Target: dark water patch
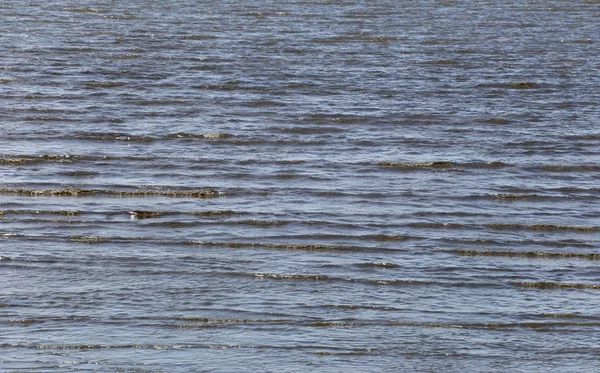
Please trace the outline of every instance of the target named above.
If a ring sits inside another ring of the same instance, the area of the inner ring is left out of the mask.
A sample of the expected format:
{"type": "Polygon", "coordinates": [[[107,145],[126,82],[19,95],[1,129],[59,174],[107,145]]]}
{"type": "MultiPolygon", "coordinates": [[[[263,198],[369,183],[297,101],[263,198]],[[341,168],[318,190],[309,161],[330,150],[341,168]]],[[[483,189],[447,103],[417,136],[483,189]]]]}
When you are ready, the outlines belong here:
{"type": "Polygon", "coordinates": [[[162,106],[183,105],[189,106],[193,104],[191,101],[178,99],[137,99],[131,101],[134,105],[141,106],[162,106]]]}
{"type": "Polygon", "coordinates": [[[81,160],[86,158],[85,157],[76,155],[62,154],[45,154],[41,155],[0,155],[0,164],[12,165],[19,166],[36,163],[46,162],[70,163],[81,160]]]}
{"type": "Polygon", "coordinates": [[[201,245],[222,246],[233,248],[242,248],[246,247],[257,248],[268,248],[280,250],[294,250],[314,252],[357,252],[390,251],[402,251],[401,249],[358,246],[325,244],[307,244],[285,243],[270,243],[264,242],[260,243],[250,242],[236,242],[190,241],[201,245]]]}
{"type": "Polygon", "coordinates": [[[568,140],[592,141],[595,141],[600,140],[600,133],[589,133],[589,134],[569,135],[565,135],[561,136],[563,139],[568,140]]]}
{"type": "Polygon", "coordinates": [[[203,211],[185,212],[185,214],[202,217],[219,217],[223,216],[242,215],[246,215],[249,213],[244,211],[224,210],[206,210],[208,211],[203,211]]]}
{"type": "Polygon", "coordinates": [[[496,169],[503,168],[514,167],[514,164],[512,164],[500,161],[472,161],[474,162],[469,162],[455,163],[456,166],[462,169],[496,169]]]}
{"type": "MultiPolygon", "coordinates": [[[[80,344],[37,344],[33,345],[23,344],[10,344],[0,345],[0,347],[23,348],[33,348],[41,350],[80,350],[84,351],[91,350],[121,349],[130,350],[181,350],[194,349],[223,350],[238,349],[261,350],[280,350],[287,351],[291,350],[310,351],[318,350],[323,351],[330,351],[343,353],[345,351],[349,352],[355,351],[370,351],[371,349],[365,348],[349,349],[352,351],[347,351],[349,348],[311,344],[313,345],[271,345],[251,344],[247,345],[227,344],[199,344],[201,343],[185,344],[180,344],[80,344]]],[[[127,372],[137,372],[141,369],[134,369],[132,370],[127,370],[127,372]]]]}
{"type": "Polygon", "coordinates": [[[420,61],[416,62],[416,64],[421,65],[434,65],[451,66],[455,66],[460,65],[460,62],[455,60],[446,59],[442,59],[440,60],[430,60],[420,61]]]}
{"type": "Polygon", "coordinates": [[[264,99],[260,100],[254,100],[246,101],[242,103],[243,106],[254,107],[283,107],[287,106],[285,103],[277,101],[271,100],[267,100],[264,99]]]}
{"type": "Polygon", "coordinates": [[[460,39],[448,38],[429,38],[431,39],[426,39],[421,42],[422,44],[427,45],[437,45],[452,44],[456,44],[460,42],[461,41],[460,39]]]}
{"type": "Polygon", "coordinates": [[[36,115],[34,116],[27,116],[23,117],[23,120],[33,122],[78,122],[81,120],[74,118],[70,118],[54,116],[46,116],[36,115]]]}
{"type": "Polygon", "coordinates": [[[111,56],[114,59],[121,60],[138,59],[142,57],[142,55],[137,53],[122,53],[120,54],[115,54],[111,56]]]}
{"type": "Polygon", "coordinates": [[[427,169],[447,169],[455,167],[455,163],[448,161],[419,162],[393,162],[383,161],[378,163],[380,166],[398,169],[410,170],[427,169]]]}
{"type": "Polygon", "coordinates": [[[512,282],[512,284],[523,288],[530,289],[540,289],[544,290],[549,289],[593,289],[595,290],[600,289],[600,284],[577,283],[573,283],[555,282],[548,281],[528,282],[518,281],[516,282],[512,282]]]}
{"type": "Polygon", "coordinates": [[[94,171],[91,171],[80,170],[76,171],[72,171],[58,172],[57,174],[59,175],[71,177],[80,178],[95,176],[99,175],[99,173],[94,171]]]}
{"type": "Polygon", "coordinates": [[[490,196],[495,199],[506,200],[527,200],[545,198],[552,198],[552,196],[544,196],[537,194],[524,194],[502,193],[497,193],[490,196]]]}
{"type": "Polygon", "coordinates": [[[476,120],[476,122],[480,123],[496,125],[507,125],[511,123],[511,121],[507,119],[503,118],[491,117],[490,118],[480,119],[476,120]]]}
{"type": "Polygon", "coordinates": [[[227,318],[198,317],[188,316],[177,317],[178,319],[183,321],[190,322],[210,324],[290,324],[294,321],[290,319],[249,319],[227,318]]]}
{"type": "Polygon", "coordinates": [[[201,133],[181,132],[177,132],[179,133],[168,134],[163,137],[166,139],[223,139],[233,137],[234,135],[226,133],[201,133]]]}
{"type": "MultiPolygon", "coordinates": [[[[31,241],[66,242],[78,242],[94,244],[111,244],[142,243],[155,246],[202,246],[214,248],[221,247],[233,249],[269,249],[287,251],[294,251],[342,253],[349,252],[375,253],[386,252],[405,252],[407,249],[384,247],[358,246],[327,244],[312,244],[264,242],[245,242],[223,241],[205,241],[190,239],[164,238],[148,237],[141,236],[137,237],[112,236],[90,235],[28,235],[0,232],[0,237],[4,237],[13,239],[31,241]]],[[[171,222],[172,225],[177,227],[181,226],[186,227],[188,223],[171,222]]]]}
{"type": "Polygon", "coordinates": [[[594,232],[600,230],[600,227],[592,226],[569,226],[549,224],[535,224],[531,225],[523,224],[515,224],[493,223],[489,223],[484,226],[494,229],[521,230],[527,230],[550,231],[569,231],[590,232],[594,232]]]}
{"type": "Polygon", "coordinates": [[[86,88],[113,88],[120,87],[126,85],[126,82],[106,81],[85,81],[83,83],[86,88]]]}
{"type": "Polygon", "coordinates": [[[108,13],[107,9],[96,8],[90,7],[65,7],[61,9],[63,10],[78,13],[108,13]]]}
{"type": "Polygon", "coordinates": [[[162,217],[164,214],[160,212],[156,211],[142,210],[131,210],[133,211],[129,211],[129,213],[133,219],[149,219],[162,217]]]}
{"type": "Polygon", "coordinates": [[[283,165],[297,165],[306,164],[307,162],[306,160],[298,159],[287,159],[275,160],[253,159],[245,159],[243,160],[237,161],[237,164],[242,165],[268,165],[272,164],[283,165]]]}
{"type": "Polygon", "coordinates": [[[99,195],[125,197],[155,197],[157,196],[179,198],[205,198],[218,196],[223,193],[210,188],[193,190],[145,190],[141,189],[137,190],[112,190],[90,189],[66,188],[68,189],[41,189],[7,188],[0,188],[0,194],[9,195],[15,195],[33,197],[82,197],[99,195]]]}
{"type": "Polygon", "coordinates": [[[495,330],[528,328],[542,331],[569,328],[570,327],[596,327],[600,326],[600,322],[526,322],[504,323],[474,323],[462,322],[450,323],[428,322],[393,320],[385,321],[326,321],[312,322],[307,326],[316,327],[323,327],[327,328],[338,327],[363,327],[384,326],[388,327],[395,326],[409,327],[467,329],[474,330],[488,329],[495,330]]]}
{"type": "Polygon", "coordinates": [[[252,273],[242,273],[236,272],[227,274],[234,276],[251,277],[262,279],[284,280],[295,281],[307,281],[329,283],[329,282],[352,283],[374,286],[407,287],[408,286],[436,286],[445,287],[492,288],[504,287],[505,284],[493,282],[456,282],[419,280],[417,279],[376,279],[332,276],[320,274],[298,274],[258,272],[252,273]]]}
{"type": "Polygon", "coordinates": [[[600,318],[599,316],[586,315],[578,313],[544,313],[540,315],[538,315],[538,317],[547,318],[557,318],[576,319],[591,319],[596,320],[600,318]]]}
{"type": "Polygon", "coordinates": [[[247,220],[243,220],[235,223],[239,224],[248,225],[259,227],[269,227],[282,226],[287,225],[292,223],[292,221],[286,220],[277,220],[253,219],[249,219],[247,220]]]}
{"type": "Polygon", "coordinates": [[[360,268],[397,268],[398,266],[397,264],[389,262],[366,262],[364,263],[357,263],[352,266],[354,266],[360,268]]]}
{"type": "Polygon", "coordinates": [[[7,165],[20,166],[37,162],[38,160],[34,158],[18,157],[0,157],[0,164],[3,165],[7,165]]]}
{"type": "Polygon", "coordinates": [[[0,262],[20,262],[41,263],[56,263],[59,261],[52,259],[34,258],[20,257],[0,256],[0,262]]]}
{"type": "Polygon", "coordinates": [[[497,88],[506,89],[525,90],[538,88],[541,86],[540,83],[537,83],[529,81],[519,81],[521,82],[516,82],[494,83],[486,83],[478,84],[477,87],[486,88],[497,88]]]}
{"type": "Polygon", "coordinates": [[[478,250],[456,249],[457,253],[462,256],[489,256],[512,257],[537,258],[546,259],[573,258],[577,258],[591,260],[600,260],[600,253],[589,253],[567,252],[558,252],[536,251],[520,251],[498,250],[478,250]]]}
{"type": "Polygon", "coordinates": [[[406,225],[413,228],[436,229],[453,229],[464,230],[469,228],[469,226],[464,224],[456,223],[445,223],[425,222],[419,222],[415,223],[410,223],[406,225]]]}
{"type": "Polygon", "coordinates": [[[212,64],[205,64],[201,65],[195,65],[185,66],[184,68],[188,70],[197,71],[219,71],[224,69],[224,66],[212,64]]]}
{"type": "Polygon", "coordinates": [[[189,35],[184,35],[180,38],[183,40],[209,40],[216,39],[219,38],[215,35],[211,35],[203,34],[205,35],[197,34],[187,34],[189,35]]]}
{"type": "Polygon", "coordinates": [[[336,133],[340,133],[345,131],[341,128],[337,127],[313,126],[293,126],[289,127],[270,127],[266,129],[273,132],[283,133],[296,134],[317,134],[336,133]]]}
{"type": "Polygon", "coordinates": [[[301,122],[306,122],[314,124],[356,124],[367,123],[377,119],[376,117],[368,116],[363,116],[343,114],[338,113],[328,114],[316,113],[312,113],[307,116],[301,116],[295,119],[301,122]]]}
{"type": "Polygon", "coordinates": [[[388,306],[378,305],[365,305],[343,304],[325,304],[317,307],[322,308],[336,308],[353,310],[360,309],[378,310],[385,311],[406,311],[406,308],[400,308],[388,306]]]}
{"type": "Polygon", "coordinates": [[[70,236],[70,241],[76,242],[89,243],[113,242],[115,240],[112,238],[100,236],[88,235],[72,235],[74,236],[70,236]]]}
{"type": "Polygon", "coordinates": [[[311,42],[319,44],[332,44],[355,43],[390,43],[397,42],[401,40],[401,38],[396,36],[376,35],[369,35],[357,34],[355,35],[341,35],[329,37],[323,37],[315,38],[311,39],[311,42]]]}
{"type": "Polygon", "coordinates": [[[149,142],[156,141],[156,138],[152,136],[142,135],[133,135],[124,133],[108,132],[88,132],[78,131],[74,133],[74,138],[78,140],[99,141],[114,141],[137,142],[149,142]]]}
{"type": "Polygon", "coordinates": [[[592,172],[600,172],[600,165],[553,165],[547,164],[549,165],[542,165],[535,167],[542,171],[553,172],[575,172],[579,173],[592,172]]]}
{"type": "Polygon", "coordinates": [[[383,242],[404,241],[416,239],[423,239],[419,236],[410,235],[392,234],[367,234],[363,235],[348,235],[344,237],[347,237],[365,240],[383,242]]]}
{"type": "Polygon", "coordinates": [[[557,240],[537,240],[533,239],[517,240],[483,239],[485,238],[464,238],[445,237],[438,239],[441,241],[450,243],[456,245],[475,245],[480,246],[482,245],[500,247],[525,247],[530,246],[551,247],[555,248],[574,247],[596,249],[597,247],[590,242],[571,239],[557,240]]]}

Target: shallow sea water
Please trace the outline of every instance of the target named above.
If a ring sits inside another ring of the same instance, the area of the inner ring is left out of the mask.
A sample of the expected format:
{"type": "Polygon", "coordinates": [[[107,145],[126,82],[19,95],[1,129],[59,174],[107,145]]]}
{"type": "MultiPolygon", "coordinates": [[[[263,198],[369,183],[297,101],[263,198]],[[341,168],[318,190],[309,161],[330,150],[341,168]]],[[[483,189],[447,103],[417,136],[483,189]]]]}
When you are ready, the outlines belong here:
{"type": "Polygon", "coordinates": [[[0,334],[0,370],[8,372],[364,372],[403,371],[436,372],[592,372],[598,370],[600,319],[600,77],[599,37],[600,5],[597,1],[281,1],[46,1],[8,1],[0,3],[0,334]]]}

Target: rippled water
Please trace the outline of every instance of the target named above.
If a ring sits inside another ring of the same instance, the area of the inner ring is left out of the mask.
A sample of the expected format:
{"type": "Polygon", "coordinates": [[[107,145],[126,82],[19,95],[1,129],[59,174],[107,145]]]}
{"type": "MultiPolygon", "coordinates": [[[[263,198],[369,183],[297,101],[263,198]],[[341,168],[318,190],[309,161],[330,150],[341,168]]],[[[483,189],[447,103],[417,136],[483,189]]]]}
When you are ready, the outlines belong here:
{"type": "Polygon", "coordinates": [[[599,2],[595,1],[300,1],[52,1],[44,2],[7,0],[0,5],[0,370],[10,372],[338,372],[429,371],[505,372],[596,371],[600,353],[600,270],[600,114],[599,2]]]}

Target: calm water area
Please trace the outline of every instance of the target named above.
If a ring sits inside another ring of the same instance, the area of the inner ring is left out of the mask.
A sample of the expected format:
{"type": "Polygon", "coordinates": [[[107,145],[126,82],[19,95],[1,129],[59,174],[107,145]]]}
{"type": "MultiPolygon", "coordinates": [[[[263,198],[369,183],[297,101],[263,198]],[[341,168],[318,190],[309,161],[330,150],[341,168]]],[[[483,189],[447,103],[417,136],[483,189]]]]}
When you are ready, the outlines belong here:
{"type": "Polygon", "coordinates": [[[286,0],[63,1],[3,0],[0,4],[0,372],[599,372],[600,364],[600,4],[599,0],[426,0],[368,1],[286,0]]]}

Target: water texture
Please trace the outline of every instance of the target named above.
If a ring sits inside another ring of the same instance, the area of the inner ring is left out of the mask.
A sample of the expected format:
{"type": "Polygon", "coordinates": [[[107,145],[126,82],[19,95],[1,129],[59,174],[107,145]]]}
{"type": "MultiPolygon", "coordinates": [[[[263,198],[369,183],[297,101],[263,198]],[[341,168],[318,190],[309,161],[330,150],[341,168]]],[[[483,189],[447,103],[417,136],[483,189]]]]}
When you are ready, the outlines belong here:
{"type": "Polygon", "coordinates": [[[598,370],[600,319],[600,89],[600,2],[592,0],[487,1],[204,1],[7,1],[0,2],[0,370],[7,372],[593,372],[598,370]]]}

